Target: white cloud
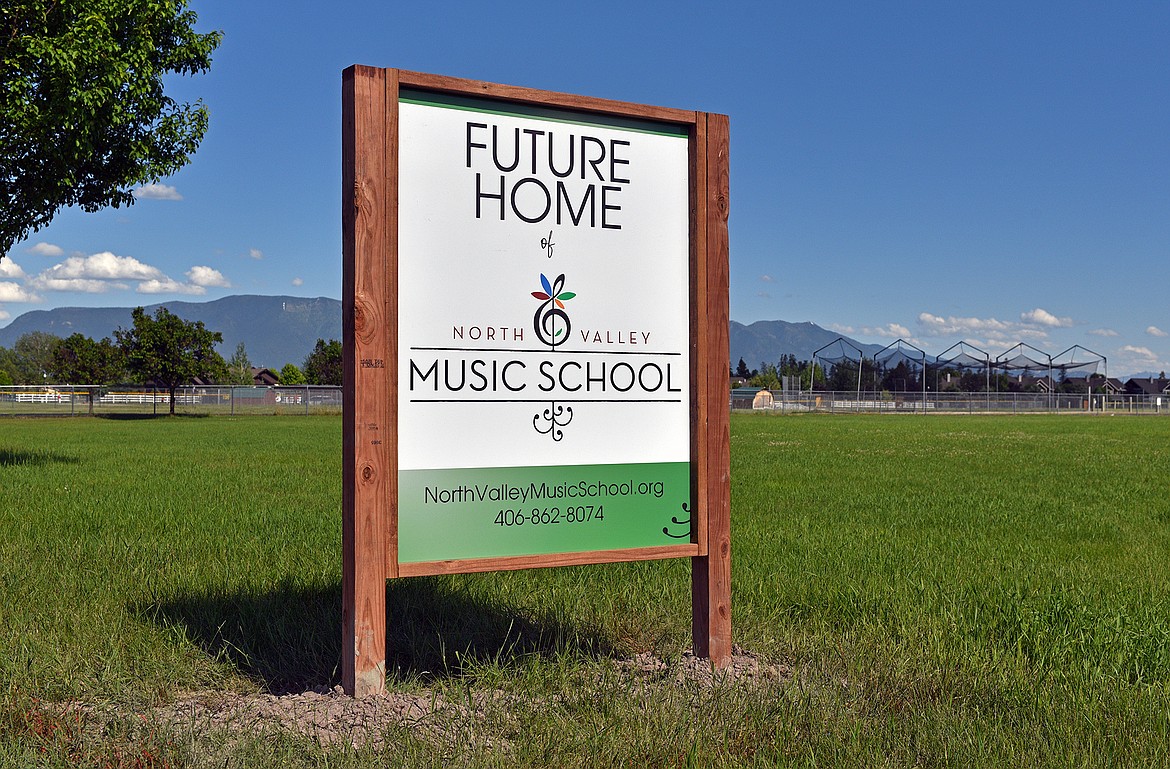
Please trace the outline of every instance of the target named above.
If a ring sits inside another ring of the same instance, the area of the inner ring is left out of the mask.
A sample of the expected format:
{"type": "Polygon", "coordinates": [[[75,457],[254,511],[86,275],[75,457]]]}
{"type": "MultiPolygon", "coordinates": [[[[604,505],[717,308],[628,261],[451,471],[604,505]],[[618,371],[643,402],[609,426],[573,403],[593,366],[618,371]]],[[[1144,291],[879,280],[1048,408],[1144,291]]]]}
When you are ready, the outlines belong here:
{"type": "Polygon", "coordinates": [[[830,324],[829,329],[842,334],[853,334],[857,332],[852,326],[837,324],[830,324]]]}
{"type": "Polygon", "coordinates": [[[924,312],[919,314],[918,319],[919,324],[924,328],[924,333],[929,336],[941,336],[976,333],[980,334],[996,332],[1007,334],[1013,330],[1013,325],[993,318],[983,319],[971,317],[960,317],[950,316],[945,318],[924,312]]]}
{"type": "Polygon", "coordinates": [[[143,199],[178,201],[183,200],[182,196],[174,186],[155,183],[141,186],[133,190],[134,198],[143,199]]]}
{"type": "Polygon", "coordinates": [[[1124,345],[1118,350],[1129,355],[1140,360],[1142,362],[1154,363],[1157,359],[1157,355],[1148,348],[1130,345],[1124,345]]]}
{"type": "Polygon", "coordinates": [[[42,301],[40,297],[19,284],[14,282],[0,282],[0,302],[19,302],[26,303],[42,301]]]}
{"type": "Polygon", "coordinates": [[[898,338],[909,339],[911,333],[908,328],[900,324],[890,323],[885,326],[873,328],[871,327],[864,327],[861,332],[866,335],[890,338],[898,338]]]}
{"type": "Polygon", "coordinates": [[[88,256],[72,256],[28,280],[27,285],[32,289],[89,293],[102,293],[114,290],[129,290],[133,282],[137,282],[136,292],[148,294],[172,293],[200,295],[206,293],[206,286],[229,286],[227,279],[218,271],[206,266],[195,266],[186,273],[190,283],[176,281],[155,267],[128,256],[119,256],[110,252],[101,252],[88,256]]]}
{"type": "Polygon", "coordinates": [[[46,291],[86,293],[104,293],[110,290],[124,290],[128,288],[128,284],[113,281],[79,278],[58,278],[42,273],[29,281],[35,288],[46,291]]]}
{"type": "Polygon", "coordinates": [[[256,248],[249,248],[249,256],[254,259],[259,260],[264,259],[264,254],[260,249],[256,248]]]}
{"type": "Polygon", "coordinates": [[[291,282],[292,285],[297,287],[302,286],[304,282],[302,278],[298,277],[294,277],[291,282]]]}
{"type": "Polygon", "coordinates": [[[1116,337],[1120,335],[1113,329],[1095,329],[1087,332],[1088,334],[1096,336],[1107,337],[1116,337]]]}
{"type": "Polygon", "coordinates": [[[64,255],[64,250],[60,247],[54,244],[41,242],[27,249],[27,252],[37,255],[49,257],[58,257],[64,255]]]}
{"type": "Polygon", "coordinates": [[[194,286],[211,287],[231,287],[230,283],[221,272],[210,267],[206,266],[193,266],[190,270],[185,273],[189,280],[194,286]]]}
{"type": "Polygon", "coordinates": [[[206,293],[206,288],[199,285],[185,284],[165,276],[160,279],[153,279],[141,282],[136,289],[138,293],[151,294],[173,293],[197,295],[202,295],[206,293]]]}
{"type": "Polygon", "coordinates": [[[1,308],[0,309],[0,320],[6,320],[12,317],[10,314],[1,308]]]}
{"type": "Polygon", "coordinates": [[[0,278],[20,278],[25,277],[25,273],[21,267],[13,261],[11,257],[0,259],[0,278]]]}
{"type": "Polygon", "coordinates": [[[1151,336],[1158,337],[1165,337],[1170,336],[1170,333],[1166,332],[1155,326],[1150,325],[1145,331],[1145,333],[1151,336]]]}
{"type": "Polygon", "coordinates": [[[157,268],[143,263],[132,257],[126,256],[118,256],[110,252],[102,252],[88,256],[73,256],[41,273],[34,281],[44,278],[49,279],[141,280],[153,279],[163,277],[163,273],[157,268]]]}
{"type": "Polygon", "coordinates": [[[770,283],[774,282],[774,279],[771,275],[765,274],[760,276],[760,281],[770,283]]]}
{"type": "Polygon", "coordinates": [[[1027,312],[1021,313],[1020,318],[1025,323],[1057,328],[1063,328],[1070,327],[1074,324],[1071,318],[1060,318],[1041,308],[1036,308],[1027,312]]]}

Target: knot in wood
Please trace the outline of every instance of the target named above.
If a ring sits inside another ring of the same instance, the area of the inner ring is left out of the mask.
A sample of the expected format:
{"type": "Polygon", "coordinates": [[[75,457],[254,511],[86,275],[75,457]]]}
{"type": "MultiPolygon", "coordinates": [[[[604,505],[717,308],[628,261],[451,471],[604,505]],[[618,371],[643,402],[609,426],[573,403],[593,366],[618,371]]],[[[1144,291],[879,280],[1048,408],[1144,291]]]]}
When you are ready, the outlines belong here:
{"type": "Polygon", "coordinates": [[[369,343],[374,339],[376,320],[374,314],[374,307],[365,295],[360,294],[355,297],[353,312],[354,328],[355,335],[364,343],[369,343]]]}
{"type": "Polygon", "coordinates": [[[361,474],[363,481],[367,482],[371,481],[374,475],[374,470],[370,465],[366,465],[362,467],[361,474]]]}

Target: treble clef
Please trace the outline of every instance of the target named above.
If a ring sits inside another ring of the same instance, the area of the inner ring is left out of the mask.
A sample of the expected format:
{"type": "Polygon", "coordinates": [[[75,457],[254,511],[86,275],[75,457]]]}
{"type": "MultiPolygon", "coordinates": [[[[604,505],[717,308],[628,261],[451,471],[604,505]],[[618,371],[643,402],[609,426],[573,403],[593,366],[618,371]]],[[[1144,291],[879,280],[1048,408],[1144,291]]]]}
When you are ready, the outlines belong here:
{"type": "Polygon", "coordinates": [[[545,276],[541,275],[542,282],[547,298],[538,308],[534,316],[534,330],[540,341],[554,348],[563,343],[569,338],[571,326],[570,320],[559,297],[562,293],[565,281],[565,274],[559,274],[550,286],[545,276]],[[561,329],[558,319],[564,324],[561,329]]]}

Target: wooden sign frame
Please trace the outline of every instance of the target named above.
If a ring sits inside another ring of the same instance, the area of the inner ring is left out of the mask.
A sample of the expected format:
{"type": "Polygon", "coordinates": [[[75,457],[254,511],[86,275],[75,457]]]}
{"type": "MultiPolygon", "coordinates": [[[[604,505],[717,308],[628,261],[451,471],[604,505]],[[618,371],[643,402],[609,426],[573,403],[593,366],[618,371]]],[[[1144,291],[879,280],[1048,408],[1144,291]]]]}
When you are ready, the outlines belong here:
{"type": "Polygon", "coordinates": [[[655,107],[399,70],[354,66],[343,72],[343,345],[345,380],[343,403],[343,625],[342,684],[347,693],[360,697],[384,691],[386,668],[386,578],[680,557],[692,558],[692,611],[694,652],[722,668],[731,658],[728,358],[728,275],[729,121],[726,115],[655,107]],[[678,545],[547,555],[399,563],[397,521],[398,485],[397,407],[398,401],[398,112],[401,87],[618,118],[658,121],[683,128],[688,139],[690,191],[690,445],[692,518],[690,542],[678,545]]]}

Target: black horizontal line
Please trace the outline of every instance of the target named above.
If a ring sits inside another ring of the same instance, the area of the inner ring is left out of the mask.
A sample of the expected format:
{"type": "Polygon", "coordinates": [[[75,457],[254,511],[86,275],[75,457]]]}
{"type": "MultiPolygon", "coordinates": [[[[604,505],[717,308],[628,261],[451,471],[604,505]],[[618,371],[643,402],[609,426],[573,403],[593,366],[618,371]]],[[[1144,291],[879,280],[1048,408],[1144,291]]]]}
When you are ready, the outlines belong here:
{"type": "Polygon", "coordinates": [[[571,350],[553,350],[509,348],[473,348],[451,347],[409,347],[413,351],[444,351],[467,352],[489,352],[528,353],[533,354],[537,353],[597,355],[633,355],[656,356],[682,356],[682,352],[651,352],[629,351],[571,350]]]}
{"type": "Polygon", "coordinates": [[[481,404],[504,403],[535,403],[539,404],[554,403],[558,404],[563,403],[681,403],[682,399],[586,399],[564,398],[543,398],[541,399],[409,399],[410,403],[474,403],[481,404]]]}

